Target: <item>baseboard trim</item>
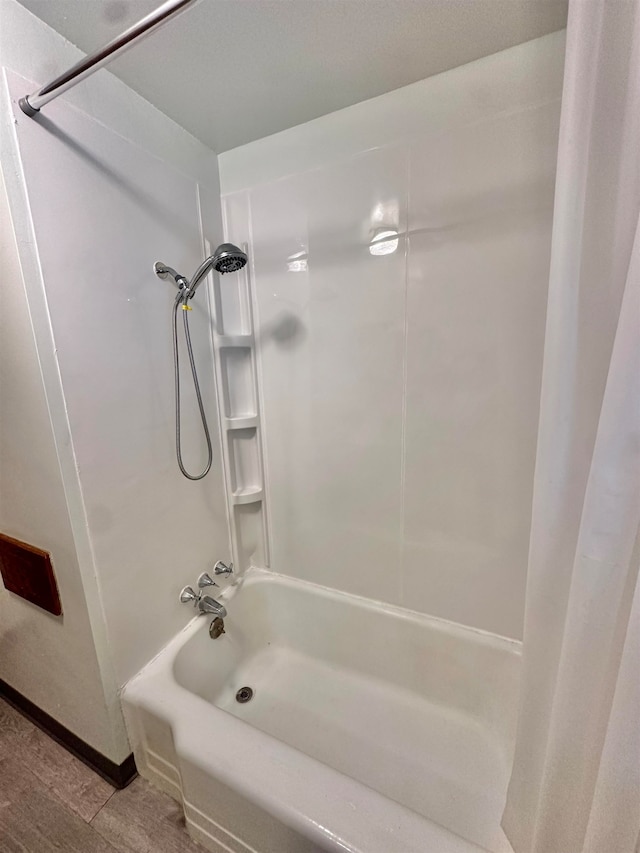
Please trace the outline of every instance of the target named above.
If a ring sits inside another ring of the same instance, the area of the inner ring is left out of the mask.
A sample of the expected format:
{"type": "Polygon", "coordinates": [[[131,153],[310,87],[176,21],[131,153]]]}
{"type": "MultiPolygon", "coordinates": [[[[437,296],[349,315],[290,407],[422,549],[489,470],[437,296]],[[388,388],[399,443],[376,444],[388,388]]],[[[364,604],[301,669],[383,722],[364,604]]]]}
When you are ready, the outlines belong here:
{"type": "Polygon", "coordinates": [[[61,745],[116,788],[123,789],[138,775],[133,754],[131,754],[119,765],[107,758],[36,705],[0,678],[0,696],[61,745]]]}

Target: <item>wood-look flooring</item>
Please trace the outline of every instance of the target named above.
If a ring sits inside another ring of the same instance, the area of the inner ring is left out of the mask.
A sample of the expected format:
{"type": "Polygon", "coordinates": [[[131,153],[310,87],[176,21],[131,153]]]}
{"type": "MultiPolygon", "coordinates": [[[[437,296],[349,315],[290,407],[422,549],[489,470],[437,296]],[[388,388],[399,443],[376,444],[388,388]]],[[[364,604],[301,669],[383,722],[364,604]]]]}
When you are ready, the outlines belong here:
{"type": "Polygon", "coordinates": [[[0,853],[203,853],[203,848],[190,839],[185,830],[182,809],[176,802],[138,777],[124,790],[116,790],[0,698],[0,853]]]}

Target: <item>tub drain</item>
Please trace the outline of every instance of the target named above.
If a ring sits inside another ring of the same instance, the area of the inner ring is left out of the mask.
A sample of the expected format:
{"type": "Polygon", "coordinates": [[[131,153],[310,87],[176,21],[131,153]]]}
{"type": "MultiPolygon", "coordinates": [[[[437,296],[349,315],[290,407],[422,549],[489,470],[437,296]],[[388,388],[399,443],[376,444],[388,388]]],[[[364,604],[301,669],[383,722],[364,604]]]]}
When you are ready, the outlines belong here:
{"type": "Polygon", "coordinates": [[[247,686],[244,686],[238,690],[235,697],[237,702],[241,703],[245,703],[251,700],[253,696],[253,689],[247,686]]]}

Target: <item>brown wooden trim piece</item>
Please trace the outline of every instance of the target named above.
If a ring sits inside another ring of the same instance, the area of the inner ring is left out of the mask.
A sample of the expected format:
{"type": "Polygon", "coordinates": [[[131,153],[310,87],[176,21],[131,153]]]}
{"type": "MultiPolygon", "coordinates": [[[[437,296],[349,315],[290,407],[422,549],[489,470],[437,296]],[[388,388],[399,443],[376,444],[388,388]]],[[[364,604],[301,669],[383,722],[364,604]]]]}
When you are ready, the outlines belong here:
{"type": "Polygon", "coordinates": [[[57,616],[63,613],[50,553],[27,543],[4,534],[0,533],[0,574],[6,589],[57,616]]]}
{"type": "Polygon", "coordinates": [[[123,789],[138,775],[133,754],[129,755],[121,764],[117,765],[37,706],[2,679],[0,679],[0,696],[51,737],[116,788],[123,789]]]}

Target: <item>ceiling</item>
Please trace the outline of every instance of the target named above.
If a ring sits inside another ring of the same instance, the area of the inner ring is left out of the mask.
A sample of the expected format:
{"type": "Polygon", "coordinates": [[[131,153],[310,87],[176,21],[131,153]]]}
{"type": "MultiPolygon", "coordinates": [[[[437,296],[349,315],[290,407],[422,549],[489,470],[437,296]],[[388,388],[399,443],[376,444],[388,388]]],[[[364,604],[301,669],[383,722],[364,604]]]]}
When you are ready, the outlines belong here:
{"type": "MultiPolygon", "coordinates": [[[[566,24],[567,0],[201,0],[111,64],[110,71],[218,153],[561,28],[566,24]]],[[[158,5],[162,0],[19,0],[25,6],[84,51],[90,53],[158,5]]]]}

